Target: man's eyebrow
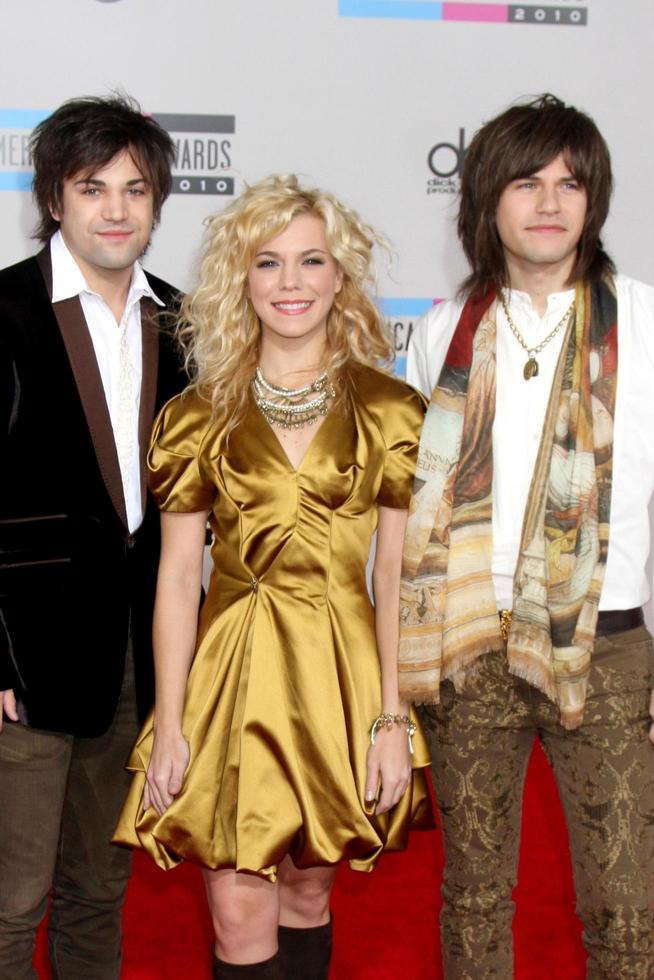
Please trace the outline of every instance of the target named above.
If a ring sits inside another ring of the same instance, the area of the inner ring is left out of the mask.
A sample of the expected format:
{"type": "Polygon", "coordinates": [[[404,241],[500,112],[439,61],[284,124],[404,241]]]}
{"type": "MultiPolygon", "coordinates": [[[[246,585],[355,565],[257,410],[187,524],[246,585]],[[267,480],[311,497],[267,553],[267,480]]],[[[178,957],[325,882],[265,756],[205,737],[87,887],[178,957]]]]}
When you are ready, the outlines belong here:
{"type": "MultiPolygon", "coordinates": [[[[98,187],[102,187],[106,186],[106,182],[94,177],[82,177],[74,182],[74,186],[81,185],[90,185],[98,187]]],[[[144,176],[127,181],[125,186],[134,186],[140,184],[147,184],[148,182],[144,176]]]]}
{"type": "MultiPolygon", "coordinates": [[[[538,180],[542,179],[539,175],[539,171],[534,171],[532,172],[526,172],[514,178],[514,181],[525,180],[538,180]]],[[[581,183],[580,179],[570,170],[559,178],[560,181],[568,181],[573,180],[579,183],[581,183]]]]}

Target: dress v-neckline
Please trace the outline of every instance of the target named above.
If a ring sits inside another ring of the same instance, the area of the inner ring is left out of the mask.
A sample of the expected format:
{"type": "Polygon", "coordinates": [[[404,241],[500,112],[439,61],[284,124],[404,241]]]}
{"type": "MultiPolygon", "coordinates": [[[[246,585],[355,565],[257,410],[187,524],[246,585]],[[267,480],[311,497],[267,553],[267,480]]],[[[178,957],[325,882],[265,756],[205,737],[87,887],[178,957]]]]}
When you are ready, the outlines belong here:
{"type": "Polygon", "coordinates": [[[297,466],[294,466],[283,445],[280,439],[270,423],[269,423],[255,403],[253,398],[251,398],[251,409],[257,416],[260,424],[264,429],[275,448],[278,456],[282,459],[286,466],[293,474],[298,475],[304,467],[305,462],[313,449],[316,442],[320,437],[322,431],[330,422],[331,418],[334,413],[333,408],[329,410],[323,421],[315,432],[305,450],[297,466]]]}

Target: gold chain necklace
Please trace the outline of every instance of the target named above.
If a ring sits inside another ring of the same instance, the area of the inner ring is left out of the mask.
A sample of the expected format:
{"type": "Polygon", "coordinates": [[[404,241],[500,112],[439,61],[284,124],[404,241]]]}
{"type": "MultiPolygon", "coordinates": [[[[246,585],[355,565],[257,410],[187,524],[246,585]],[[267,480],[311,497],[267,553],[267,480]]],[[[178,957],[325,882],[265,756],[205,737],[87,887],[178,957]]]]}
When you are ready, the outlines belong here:
{"type": "Polygon", "coordinates": [[[298,389],[292,389],[275,385],[267,381],[258,367],[251,383],[254,401],[270,425],[277,425],[285,429],[298,429],[315,423],[317,419],[327,414],[329,400],[335,397],[336,392],[334,386],[330,383],[326,371],[310,384],[298,389]]]}
{"type": "Polygon", "coordinates": [[[536,355],[540,353],[558,332],[568,320],[574,309],[575,301],[573,300],[561,319],[552,330],[539,344],[534,347],[529,347],[522,336],[511,317],[503,296],[500,292],[500,301],[509,326],[516,339],[527,353],[528,357],[523,369],[523,377],[527,381],[534,377],[538,376],[539,371],[539,367],[536,355]]]}

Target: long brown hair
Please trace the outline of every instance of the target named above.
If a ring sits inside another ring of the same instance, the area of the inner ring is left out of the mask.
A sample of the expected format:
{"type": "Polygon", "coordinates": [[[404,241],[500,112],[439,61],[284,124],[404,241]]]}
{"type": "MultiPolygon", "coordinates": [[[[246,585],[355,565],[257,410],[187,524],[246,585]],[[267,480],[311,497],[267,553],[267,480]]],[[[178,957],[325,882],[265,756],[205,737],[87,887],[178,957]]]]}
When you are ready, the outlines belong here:
{"type": "Polygon", "coordinates": [[[499,289],[508,285],[508,274],[503,247],[497,230],[495,218],[499,199],[504,189],[514,180],[533,175],[562,154],[572,174],[585,188],[588,202],[586,217],[570,281],[595,281],[614,270],[613,262],[603,248],[600,233],[608,213],[613,183],[608,147],[593,120],[587,115],[550,94],[545,94],[529,102],[513,106],[484,125],[475,135],[466,154],[462,174],[458,226],[458,234],[472,271],[461,287],[462,294],[477,296],[486,292],[491,285],[499,289]]]}

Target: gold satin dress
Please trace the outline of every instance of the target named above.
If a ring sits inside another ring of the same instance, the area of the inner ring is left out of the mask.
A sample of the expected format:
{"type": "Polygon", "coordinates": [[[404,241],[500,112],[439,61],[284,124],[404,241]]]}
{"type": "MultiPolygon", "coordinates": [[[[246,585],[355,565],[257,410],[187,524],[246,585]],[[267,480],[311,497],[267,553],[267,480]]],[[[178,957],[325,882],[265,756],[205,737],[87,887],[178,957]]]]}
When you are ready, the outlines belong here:
{"type": "Polygon", "coordinates": [[[383,849],[401,849],[406,843],[409,826],[431,826],[433,820],[423,769],[430,761],[421,731],[414,736],[413,783],[391,812],[377,816],[364,799],[370,724],[381,710],[380,670],[376,649],[374,615],[366,587],[365,570],[379,505],[408,508],[424,407],[422,398],[403,382],[358,364],[352,367],[348,409],[334,408],[319,427],[298,469],[294,469],[270,426],[252,400],[245,419],[228,438],[210,420],[209,405],[192,392],[166,404],[155,423],[149,458],[151,488],[162,510],[176,512],[210,511],[213,570],[200,618],[197,648],[188,681],[183,722],[191,754],[182,789],[163,816],[141,807],[144,780],[152,745],[152,718],[147,721],[127,765],[136,774],[114,840],[148,851],[160,867],[169,868],[184,858],[209,868],[229,868],[275,878],[278,863],[289,853],[298,868],[334,864],[345,858],[357,869],[369,870],[383,849]]]}

